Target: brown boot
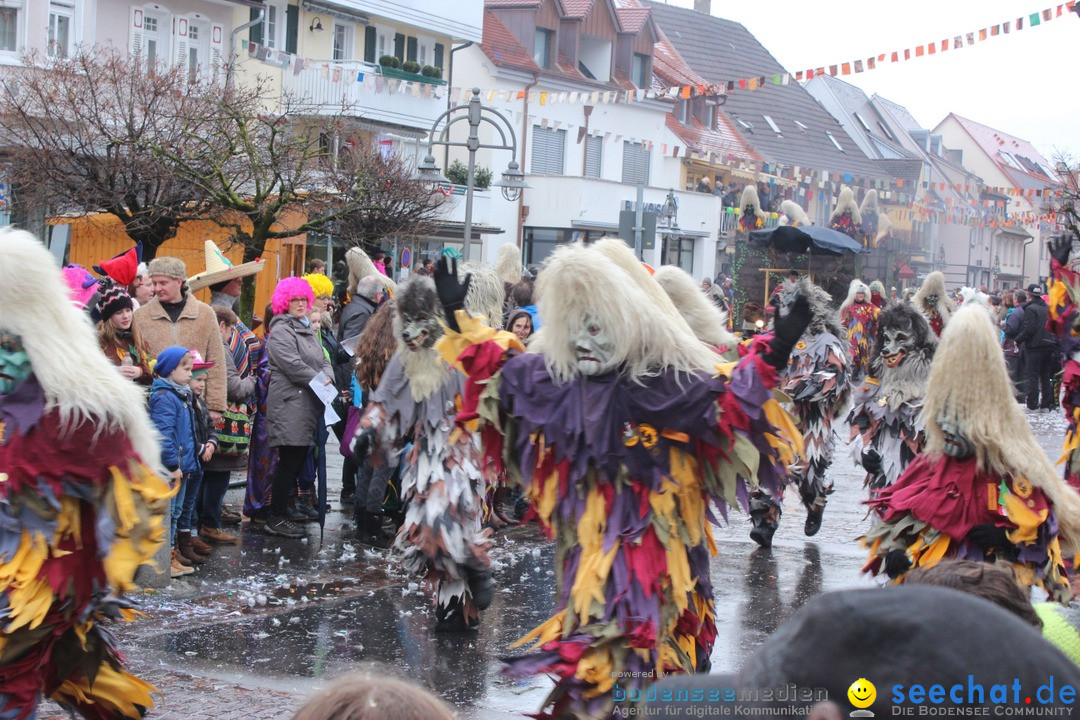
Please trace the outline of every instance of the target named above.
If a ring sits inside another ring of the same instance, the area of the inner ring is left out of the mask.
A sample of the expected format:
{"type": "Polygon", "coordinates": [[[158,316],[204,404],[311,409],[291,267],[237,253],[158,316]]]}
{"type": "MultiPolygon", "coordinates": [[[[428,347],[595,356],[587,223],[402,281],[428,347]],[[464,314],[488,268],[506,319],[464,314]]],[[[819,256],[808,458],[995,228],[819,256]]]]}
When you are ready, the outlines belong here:
{"type": "Polygon", "coordinates": [[[199,531],[200,537],[212,543],[219,544],[240,544],[239,538],[227,533],[220,529],[212,528],[206,526],[202,526],[199,531]]]}
{"type": "Polygon", "coordinates": [[[193,550],[205,558],[208,558],[212,552],[211,546],[204,542],[198,537],[193,535],[191,541],[193,550]]]}
{"type": "Polygon", "coordinates": [[[178,563],[185,567],[192,567],[192,562],[179,553],[176,547],[174,546],[172,553],[178,563]]]}
{"type": "Polygon", "coordinates": [[[180,561],[178,552],[173,548],[171,555],[170,570],[170,577],[174,579],[194,572],[194,568],[183,565],[180,561]]]}
{"type": "Polygon", "coordinates": [[[194,551],[192,544],[192,540],[190,531],[179,531],[176,536],[178,553],[186,559],[190,561],[192,565],[200,565],[205,562],[205,558],[194,551]]]}

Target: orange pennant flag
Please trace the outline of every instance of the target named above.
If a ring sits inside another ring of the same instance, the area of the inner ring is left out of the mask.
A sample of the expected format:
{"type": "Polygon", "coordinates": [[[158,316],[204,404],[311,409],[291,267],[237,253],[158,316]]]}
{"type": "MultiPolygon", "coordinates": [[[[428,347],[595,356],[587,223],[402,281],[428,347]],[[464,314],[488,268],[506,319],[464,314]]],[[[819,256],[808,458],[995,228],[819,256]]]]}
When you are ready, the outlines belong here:
{"type": "Polygon", "coordinates": [[[984,28],[979,30],[979,41],[985,41],[987,38],[988,31],[984,28]]]}
{"type": "Polygon", "coordinates": [[[680,89],[680,97],[683,99],[690,99],[691,87],[689,86],[682,86],[680,89]]]}
{"type": "Polygon", "coordinates": [[[924,54],[924,47],[920,45],[915,48],[915,56],[918,57],[922,57],[924,54]]]}
{"type": "Polygon", "coordinates": [[[895,63],[899,61],[898,55],[899,53],[895,51],[891,53],[891,57],[890,62],[895,63]]]}
{"type": "Polygon", "coordinates": [[[851,74],[851,67],[850,63],[846,62],[842,64],[842,75],[847,75],[851,74]]]}

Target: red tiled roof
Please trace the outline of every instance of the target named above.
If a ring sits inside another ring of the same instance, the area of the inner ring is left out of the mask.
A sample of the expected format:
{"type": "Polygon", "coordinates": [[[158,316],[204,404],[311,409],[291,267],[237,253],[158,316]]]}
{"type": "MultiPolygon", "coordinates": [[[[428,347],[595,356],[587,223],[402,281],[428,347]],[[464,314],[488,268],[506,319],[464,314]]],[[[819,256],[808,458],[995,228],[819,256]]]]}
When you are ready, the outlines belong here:
{"type": "Polygon", "coordinates": [[[541,0],[484,0],[484,7],[500,7],[504,8],[509,7],[539,7],[541,4],[541,0]]]}
{"type": "Polygon", "coordinates": [[[689,85],[698,85],[707,84],[707,81],[690,68],[664,35],[661,32],[659,41],[653,47],[653,70],[655,75],[665,81],[662,86],[689,85]]]}
{"type": "Polygon", "coordinates": [[[562,10],[562,16],[569,18],[582,18],[586,16],[594,4],[594,0],[558,0],[562,10]]]}
{"type": "Polygon", "coordinates": [[[650,18],[650,12],[647,8],[633,7],[618,7],[615,12],[621,32],[640,32],[650,18]]]}
{"type": "Polygon", "coordinates": [[[962,126],[985,153],[1022,187],[1042,187],[1038,181],[1056,182],[1052,175],[1053,167],[1030,142],[952,113],[952,117],[962,126]],[[1007,152],[1021,164],[1025,166],[1023,170],[1016,169],[1006,161],[1000,152],[1007,152]],[[1044,172],[1039,172],[1036,163],[1043,168],[1044,172]]]}
{"type": "Polygon", "coordinates": [[[725,163],[729,154],[740,160],[761,160],[758,156],[743,142],[722,113],[717,113],[717,129],[713,130],[706,129],[697,119],[692,119],[689,125],[681,124],[673,114],[669,114],[666,119],[666,126],[689,147],[707,153],[717,153],[716,162],[725,163]]]}
{"type": "MultiPolygon", "coordinates": [[[[531,54],[524,49],[513,34],[509,30],[498,18],[496,14],[490,11],[485,11],[481,47],[482,51],[496,64],[509,65],[535,70],[540,70],[539,66],[533,61],[531,54]]],[[[494,0],[485,0],[489,4],[494,0]]]]}

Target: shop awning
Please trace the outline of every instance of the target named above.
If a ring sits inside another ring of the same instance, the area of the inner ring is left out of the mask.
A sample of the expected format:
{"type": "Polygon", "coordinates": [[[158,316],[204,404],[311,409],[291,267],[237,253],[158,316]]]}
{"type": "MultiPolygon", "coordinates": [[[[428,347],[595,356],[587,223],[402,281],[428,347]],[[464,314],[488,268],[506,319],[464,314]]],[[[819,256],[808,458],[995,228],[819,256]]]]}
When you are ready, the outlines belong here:
{"type": "Polygon", "coordinates": [[[895,268],[898,278],[903,279],[914,279],[917,275],[908,264],[899,261],[895,264],[895,268]]]}

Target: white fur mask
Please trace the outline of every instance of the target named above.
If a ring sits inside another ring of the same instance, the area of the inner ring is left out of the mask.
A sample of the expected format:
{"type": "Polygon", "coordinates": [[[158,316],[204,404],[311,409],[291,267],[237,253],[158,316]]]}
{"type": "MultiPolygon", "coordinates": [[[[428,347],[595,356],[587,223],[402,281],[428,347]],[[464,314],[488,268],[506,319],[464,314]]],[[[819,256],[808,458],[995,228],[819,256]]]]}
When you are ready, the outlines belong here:
{"type": "Polygon", "coordinates": [[[579,372],[584,376],[595,376],[607,373],[614,369],[613,352],[613,340],[603,327],[590,317],[586,317],[585,323],[580,329],[574,340],[574,346],[579,372]]]}

